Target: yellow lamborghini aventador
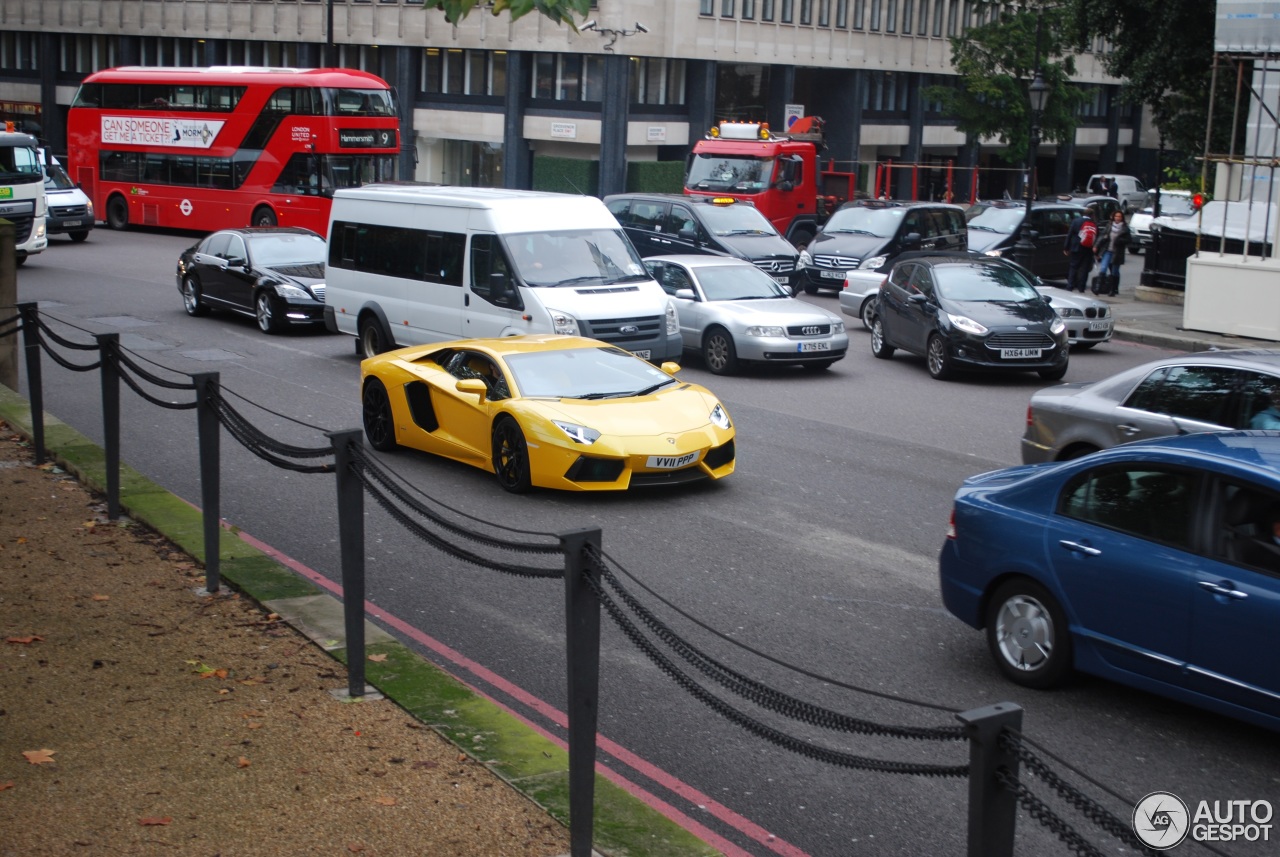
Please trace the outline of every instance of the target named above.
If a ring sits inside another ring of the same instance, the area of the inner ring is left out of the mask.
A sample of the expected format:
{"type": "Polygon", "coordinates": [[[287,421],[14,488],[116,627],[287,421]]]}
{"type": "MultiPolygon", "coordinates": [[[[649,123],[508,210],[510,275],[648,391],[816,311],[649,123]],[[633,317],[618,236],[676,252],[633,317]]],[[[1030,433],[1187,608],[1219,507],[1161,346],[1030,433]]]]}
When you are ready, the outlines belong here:
{"type": "Polygon", "coordinates": [[[656,367],[626,351],[593,339],[556,335],[533,335],[484,340],[464,340],[398,349],[362,361],[363,428],[371,446],[385,452],[404,445],[493,471],[504,490],[520,493],[533,486],[571,490],[621,490],[633,485],[676,484],[704,478],[719,479],[733,472],[735,461],[734,428],[724,407],[708,389],[673,378],[679,367],[672,362],[656,367]]]}

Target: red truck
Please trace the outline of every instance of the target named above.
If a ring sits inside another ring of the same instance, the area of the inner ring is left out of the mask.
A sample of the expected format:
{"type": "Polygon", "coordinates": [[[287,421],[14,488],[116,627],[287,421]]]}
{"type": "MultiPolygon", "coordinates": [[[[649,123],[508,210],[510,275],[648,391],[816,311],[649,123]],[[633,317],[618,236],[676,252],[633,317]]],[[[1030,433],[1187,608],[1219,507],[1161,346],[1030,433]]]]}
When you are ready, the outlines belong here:
{"type": "Polygon", "coordinates": [[[823,150],[822,120],[818,117],[804,117],[796,122],[786,136],[772,134],[766,122],[721,122],[694,146],[688,161],[684,191],[687,195],[730,196],[752,202],[797,249],[804,249],[831,212],[853,197],[855,178],[854,173],[821,171],[818,154],[823,150]]]}

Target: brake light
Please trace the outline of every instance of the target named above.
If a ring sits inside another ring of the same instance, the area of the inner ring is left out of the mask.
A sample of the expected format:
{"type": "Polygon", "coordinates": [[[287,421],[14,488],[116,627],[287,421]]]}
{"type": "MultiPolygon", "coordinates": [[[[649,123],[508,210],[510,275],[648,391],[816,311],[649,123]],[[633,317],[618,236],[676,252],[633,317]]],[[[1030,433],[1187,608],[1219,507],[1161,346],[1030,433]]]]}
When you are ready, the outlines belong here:
{"type": "Polygon", "coordinates": [[[955,517],[955,510],[953,506],[950,516],[946,534],[947,540],[955,540],[957,536],[956,534],[955,517]]]}
{"type": "Polygon", "coordinates": [[[1034,422],[1033,409],[1030,403],[1027,408],[1026,415],[1026,426],[1029,427],[1033,426],[1034,422]]]}

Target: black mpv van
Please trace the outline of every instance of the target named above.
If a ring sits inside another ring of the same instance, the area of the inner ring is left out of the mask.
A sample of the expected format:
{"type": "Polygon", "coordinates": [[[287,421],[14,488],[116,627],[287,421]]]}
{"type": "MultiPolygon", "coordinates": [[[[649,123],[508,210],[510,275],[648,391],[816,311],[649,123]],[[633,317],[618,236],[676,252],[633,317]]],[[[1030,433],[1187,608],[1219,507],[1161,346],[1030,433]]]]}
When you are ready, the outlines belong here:
{"type": "Polygon", "coordinates": [[[963,207],[944,203],[889,200],[856,200],[843,204],[822,226],[819,232],[801,254],[799,283],[808,294],[815,294],[821,289],[840,290],[844,287],[846,273],[851,270],[888,272],[895,259],[904,252],[925,250],[964,251],[968,249],[968,236],[963,207]]]}
{"type": "Polygon", "coordinates": [[[654,193],[624,193],[605,197],[603,201],[619,222],[641,257],[678,254],[724,255],[740,258],[751,262],[794,292],[798,252],[750,202],[728,197],[709,197],[654,193]]]}

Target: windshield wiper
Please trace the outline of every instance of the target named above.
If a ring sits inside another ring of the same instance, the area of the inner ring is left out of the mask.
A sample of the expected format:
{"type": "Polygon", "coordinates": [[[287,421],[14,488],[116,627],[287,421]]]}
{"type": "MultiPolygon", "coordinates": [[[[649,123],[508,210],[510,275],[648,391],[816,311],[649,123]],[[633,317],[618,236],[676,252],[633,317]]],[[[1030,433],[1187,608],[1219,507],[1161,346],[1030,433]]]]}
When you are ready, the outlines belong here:
{"type": "Polygon", "coordinates": [[[594,392],[573,396],[563,396],[559,398],[568,399],[595,400],[613,397],[626,394],[594,392]]]}
{"type": "Polygon", "coordinates": [[[756,300],[770,299],[779,296],[775,295],[744,295],[726,299],[731,301],[756,300]]]}
{"type": "Polygon", "coordinates": [[[629,395],[637,397],[644,396],[652,393],[663,387],[676,382],[674,378],[667,378],[667,379],[645,388],[630,394],[629,395]]]}
{"type": "Polygon", "coordinates": [[[982,231],[986,231],[997,232],[1000,231],[994,228],[983,225],[974,226],[970,223],[966,228],[982,231]]]}
{"type": "Polygon", "coordinates": [[[603,276],[599,274],[593,274],[569,278],[546,284],[552,287],[557,287],[570,285],[592,281],[598,281],[603,282],[603,276]]]}
{"type": "Polygon", "coordinates": [[[745,235],[759,235],[768,234],[764,230],[756,229],[740,229],[738,230],[731,230],[720,234],[728,236],[745,235]]]}
{"type": "Polygon", "coordinates": [[[832,232],[843,234],[853,234],[876,235],[873,232],[861,229],[852,229],[844,228],[846,229],[826,230],[828,234],[832,232]]]}

